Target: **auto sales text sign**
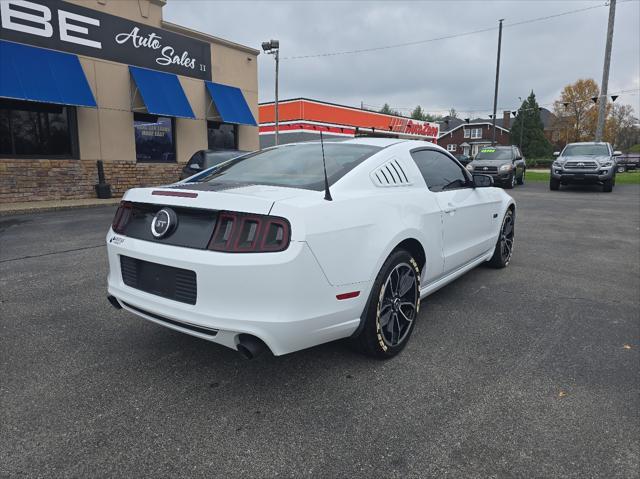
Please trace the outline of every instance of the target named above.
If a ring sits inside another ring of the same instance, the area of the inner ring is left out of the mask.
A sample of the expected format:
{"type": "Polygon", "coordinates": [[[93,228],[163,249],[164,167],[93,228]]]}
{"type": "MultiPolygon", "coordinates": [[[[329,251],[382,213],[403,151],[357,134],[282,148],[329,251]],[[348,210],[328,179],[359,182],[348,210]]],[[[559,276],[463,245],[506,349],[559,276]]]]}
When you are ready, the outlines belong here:
{"type": "Polygon", "coordinates": [[[207,80],[211,80],[211,52],[209,43],[165,30],[152,27],[59,0],[0,0],[0,39],[138,66],[207,80]]]}

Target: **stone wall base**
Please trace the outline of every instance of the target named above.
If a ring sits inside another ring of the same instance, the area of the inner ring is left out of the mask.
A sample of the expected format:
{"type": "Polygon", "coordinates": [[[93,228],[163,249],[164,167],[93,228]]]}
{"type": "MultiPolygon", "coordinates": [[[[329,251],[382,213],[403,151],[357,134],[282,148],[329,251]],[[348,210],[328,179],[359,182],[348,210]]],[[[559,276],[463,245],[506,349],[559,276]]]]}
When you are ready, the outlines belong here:
{"type": "MultiPolygon", "coordinates": [[[[98,181],[96,161],[70,160],[52,160],[24,159],[18,160],[0,159],[0,204],[17,202],[96,198],[94,186],[98,181]]],[[[113,196],[122,196],[126,190],[134,187],[162,185],[178,181],[180,172],[184,164],[176,163],[136,163],[128,161],[104,161],[104,169],[106,182],[111,184],[113,196]]]]}

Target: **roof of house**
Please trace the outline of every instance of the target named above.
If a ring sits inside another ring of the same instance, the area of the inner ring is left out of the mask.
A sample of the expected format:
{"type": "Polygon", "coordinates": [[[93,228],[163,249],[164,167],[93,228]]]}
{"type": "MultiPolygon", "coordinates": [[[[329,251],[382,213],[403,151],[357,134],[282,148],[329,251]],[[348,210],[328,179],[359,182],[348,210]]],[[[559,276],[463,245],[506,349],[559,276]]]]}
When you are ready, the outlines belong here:
{"type": "MultiPolygon", "coordinates": [[[[488,121],[480,119],[478,120],[474,120],[467,123],[463,120],[460,120],[460,123],[456,126],[447,130],[443,130],[442,125],[440,131],[438,138],[441,138],[448,134],[452,133],[456,130],[464,126],[470,127],[477,126],[492,125],[492,121],[488,121]]],[[[496,128],[505,132],[509,133],[509,129],[504,128],[497,124],[496,123],[496,128]]]]}

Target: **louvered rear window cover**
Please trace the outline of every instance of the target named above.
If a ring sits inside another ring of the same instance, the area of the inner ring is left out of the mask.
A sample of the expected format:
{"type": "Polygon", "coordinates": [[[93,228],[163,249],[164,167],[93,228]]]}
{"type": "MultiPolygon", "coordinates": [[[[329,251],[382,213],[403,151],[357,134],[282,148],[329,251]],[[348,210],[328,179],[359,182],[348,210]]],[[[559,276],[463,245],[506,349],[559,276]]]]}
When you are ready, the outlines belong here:
{"type": "Polygon", "coordinates": [[[371,177],[374,183],[378,186],[403,186],[411,184],[406,174],[405,169],[401,164],[399,160],[395,158],[393,158],[376,169],[371,173],[371,177]]]}

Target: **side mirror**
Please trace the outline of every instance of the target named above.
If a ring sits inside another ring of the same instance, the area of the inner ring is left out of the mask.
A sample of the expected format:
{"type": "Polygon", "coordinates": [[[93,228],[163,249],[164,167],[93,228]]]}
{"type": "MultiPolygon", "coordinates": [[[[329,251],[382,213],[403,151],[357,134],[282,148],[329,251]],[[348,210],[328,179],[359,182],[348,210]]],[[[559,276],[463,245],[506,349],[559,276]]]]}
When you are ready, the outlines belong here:
{"type": "Polygon", "coordinates": [[[473,179],[474,187],[489,187],[493,186],[493,179],[492,177],[488,175],[479,174],[476,174],[472,175],[473,179]]]}
{"type": "Polygon", "coordinates": [[[554,153],[553,151],[553,156],[559,156],[560,154],[560,152],[559,151],[555,151],[554,153]]]}
{"type": "Polygon", "coordinates": [[[613,156],[615,157],[622,156],[622,152],[618,150],[617,150],[613,152],[613,156]]]}
{"type": "Polygon", "coordinates": [[[201,165],[197,163],[194,163],[189,166],[189,169],[197,171],[202,169],[202,167],[201,165]]]}

